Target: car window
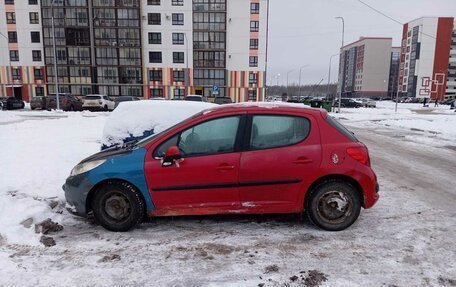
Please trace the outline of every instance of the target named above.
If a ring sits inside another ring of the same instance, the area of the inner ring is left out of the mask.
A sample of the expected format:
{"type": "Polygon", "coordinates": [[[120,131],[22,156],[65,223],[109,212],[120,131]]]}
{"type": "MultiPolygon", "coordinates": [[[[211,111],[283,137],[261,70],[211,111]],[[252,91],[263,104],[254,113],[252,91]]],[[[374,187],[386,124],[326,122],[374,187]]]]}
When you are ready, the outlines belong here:
{"type": "Polygon", "coordinates": [[[232,117],[227,117],[211,120],[192,127],[176,135],[168,140],[158,147],[154,154],[155,157],[162,157],[170,146],[177,145],[179,148],[183,157],[209,155],[213,154],[233,152],[235,148],[236,137],[240,120],[240,116],[234,116],[232,117]]]}
{"type": "Polygon", "coordinates": [[[101,97],[99,96],[86,96],[85,99],[88,100],[94,100],[101,99],[101,97]]]}
{"type": "Polygon", "coordinates": [[[299,142],[305,139],[308,135],[310,131],[310,123],[308,119],[302,117],[290,116],[255,115],[257,116],[253,116],[249,150],[273,148],[291,145],[299,142]]]}

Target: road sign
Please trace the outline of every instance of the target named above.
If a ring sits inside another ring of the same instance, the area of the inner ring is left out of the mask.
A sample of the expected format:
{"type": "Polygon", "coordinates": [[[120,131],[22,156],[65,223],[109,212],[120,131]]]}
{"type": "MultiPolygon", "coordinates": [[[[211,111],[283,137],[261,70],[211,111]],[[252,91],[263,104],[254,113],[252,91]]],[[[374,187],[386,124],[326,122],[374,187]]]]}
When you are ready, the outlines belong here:
{"type": "Polygon", "coordinates": [[[214,95],[218,95],[220,90],[219,86],[214,85],[212,88],[212,94],[214,95]]]}

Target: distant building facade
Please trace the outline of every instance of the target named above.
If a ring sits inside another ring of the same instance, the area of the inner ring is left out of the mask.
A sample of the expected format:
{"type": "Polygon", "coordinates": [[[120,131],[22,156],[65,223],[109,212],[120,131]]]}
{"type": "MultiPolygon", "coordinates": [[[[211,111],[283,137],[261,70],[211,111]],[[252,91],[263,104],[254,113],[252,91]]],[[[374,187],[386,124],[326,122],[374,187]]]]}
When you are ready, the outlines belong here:
{"type": "Polygon", "coordinates": [[[0,21],[0,96],[10,96],[14,95],[16,98],[28,101],[32,97],[45,95],[46,91],[46,69],[44,59],[43,41],[42,32],[41,12],[38,0],[25,0],[15,1],[7,0],[5,1],[0,1],[0,11],[3,11],[0,21]]]}
{"type": "Polygon", "coordinates": [[[450,17],[423,17],[405,24],[404,23],[401,50],[400,76],[399,80],[401,96],[421,98],[429,98],[441,100],[447,97],[456,95],[456,31],[454,18],[450,17]]]}
{"type": "Polygon", "coordinates": [[[0,17],[0,31],[4,36],[2,41],[8,41],[8,47],[0,50],[1,54],[10,56],[12,63],[0,57],[0,88],[3,94],[8,94],[14,79],[15,95],[27,101],[32,97],[56,92],[56,81],[58,77],[59,91],[81,96],[92,93],[98,93],[112,96],[127,95],[147,98],[158,97],[182,99],[189,94],[200,94],[210,99],[216,96],[231,97],[233,101],[264,101],[265,91],[265,80],[268,13],[268,0],[28,0],[1,0],[0,8],[6,17],[0,17]],[[54,46],[53,36],[55,36],[57,67],[57,78],[54,69],[54,46]],[[54,18],[55,34],[52,28],[52,18],[54,18]]]}
{"type": "Polygon", "coordinates": [[[399,77],[400,65],[401,47],[393,47],[391,51],[390,71],[389,74],[388,94],[388,98],[392,99],[396,98],[399,87],[399,77]]]}
{"type": "Polygon", "coordinates": [[[388,89],[393,86],[390,73],[392,72],[391,67],[393,56],[399,56],[392,51],[392,38],[385,38],[363,37],[360,40],[345,46],[341,49],[339,70],[338,93],[342,93],[342,97],[387,97],[393,92],[388,89]]]}

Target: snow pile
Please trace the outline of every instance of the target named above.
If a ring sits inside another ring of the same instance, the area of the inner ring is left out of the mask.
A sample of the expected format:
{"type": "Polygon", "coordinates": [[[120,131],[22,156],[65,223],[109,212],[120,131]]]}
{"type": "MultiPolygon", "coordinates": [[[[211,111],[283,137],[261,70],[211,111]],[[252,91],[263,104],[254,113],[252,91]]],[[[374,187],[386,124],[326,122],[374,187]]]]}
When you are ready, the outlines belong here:
{"type": "Polygon", "coordinates": [[[216,107],[219,105],[201,102],[179,101],[135,101],[131,102],[122,102],[111,114],[108,119],[105,127],[103,131],[102,144],[108,146],[122,144],[123,140],[132,136],[137,137],[142,136],[145,131],[154,131],[154,133],[158,133],[184,120],[197,113],[210,108],[216,107]]]}
{"type": "Polygon", "coordinates": [[[2,111],[0,109],[0,124],[3,124],[11,122],[19,121],[18,117],[15,115],[8,112],[2,111]]]}
{"type": "Polygon", "coordinates": [[[48,205],[52,201],[58,202],[59,206],[63,206],[65,202],[62,186],[74,165],[84,158],[99,151],[99,142],[101,131],[107,117],[105,113],[94,113],[98,117],[92,118],[83,116],[83,113],[65,113],[66,117],[22,117],[26,115],[44,115],[48,112],[31,112],[8,111],[0,113],[1,119],[14,119],[0,125],[0,138],[3,152],[0,168],[0,236],[9,243],[39,245],[39,236],[34,233],[33,225],[47,218],[54,219],[60,221],[56,216],[60,216],[48,205]],[[32,218],[33,222],[30,227],[25,227],[19,223],[32,218]],[[13,120],[20,117],[20,121],[13,120]]]}

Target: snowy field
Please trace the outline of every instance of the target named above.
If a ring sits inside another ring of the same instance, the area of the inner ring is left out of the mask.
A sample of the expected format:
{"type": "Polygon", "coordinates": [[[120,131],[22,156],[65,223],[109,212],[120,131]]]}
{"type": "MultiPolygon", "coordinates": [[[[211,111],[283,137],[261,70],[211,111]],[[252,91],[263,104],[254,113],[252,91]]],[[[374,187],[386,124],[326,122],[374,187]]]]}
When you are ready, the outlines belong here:
{"type": "Polygon", "coordinates": [[[0,285],[35,286],[299,286],[456,286],[456,211],[452,208],[456,202],[456,188],[441,196],[443,204],[436,199],[431,200],[424,182],[417,181],[416,185],[405,184],[384,158],[392,146],[400,150],[391,161],[397,160],[412,171],[422,166],[428,166],[431,178],[440,181],[433,183],[452,187],[455,179],[456,165],[456,113],[447,106],[426,108],[412,104],[400,104],[398,113],[394,113],[394,103],[378,101],[376,109],[344,109],[338,118],[363,138],[369,139],[368,145],[381,187],[381,199],[372,209],[362,211],[359,219],[349,230],[333,233],[317,230],[307,220],[301,221],[300,216],[219,216],[164,218],[153,219],[130,233],[112,233],[90,222],[73,216],[65,210],[65,200],[61,187],[73,166],[82,159],[98,151],[104,127],[109,114],[84,112],[60,113],[41,111],[28,111],[0,112],[0,141],[2,149],[0,169],[0,285]],[[40,242],[41,234],[36,234],[34,225],[49,217],[65,227],[62,231],[50,234],[56,242],[56,246],[44,247],[40,242]],[[424,150],[431,160],[414,163],[402,149],[417,155],[424,150]],[[445,166],[440,177],[432,175],[432,166],[445,166]]]}

